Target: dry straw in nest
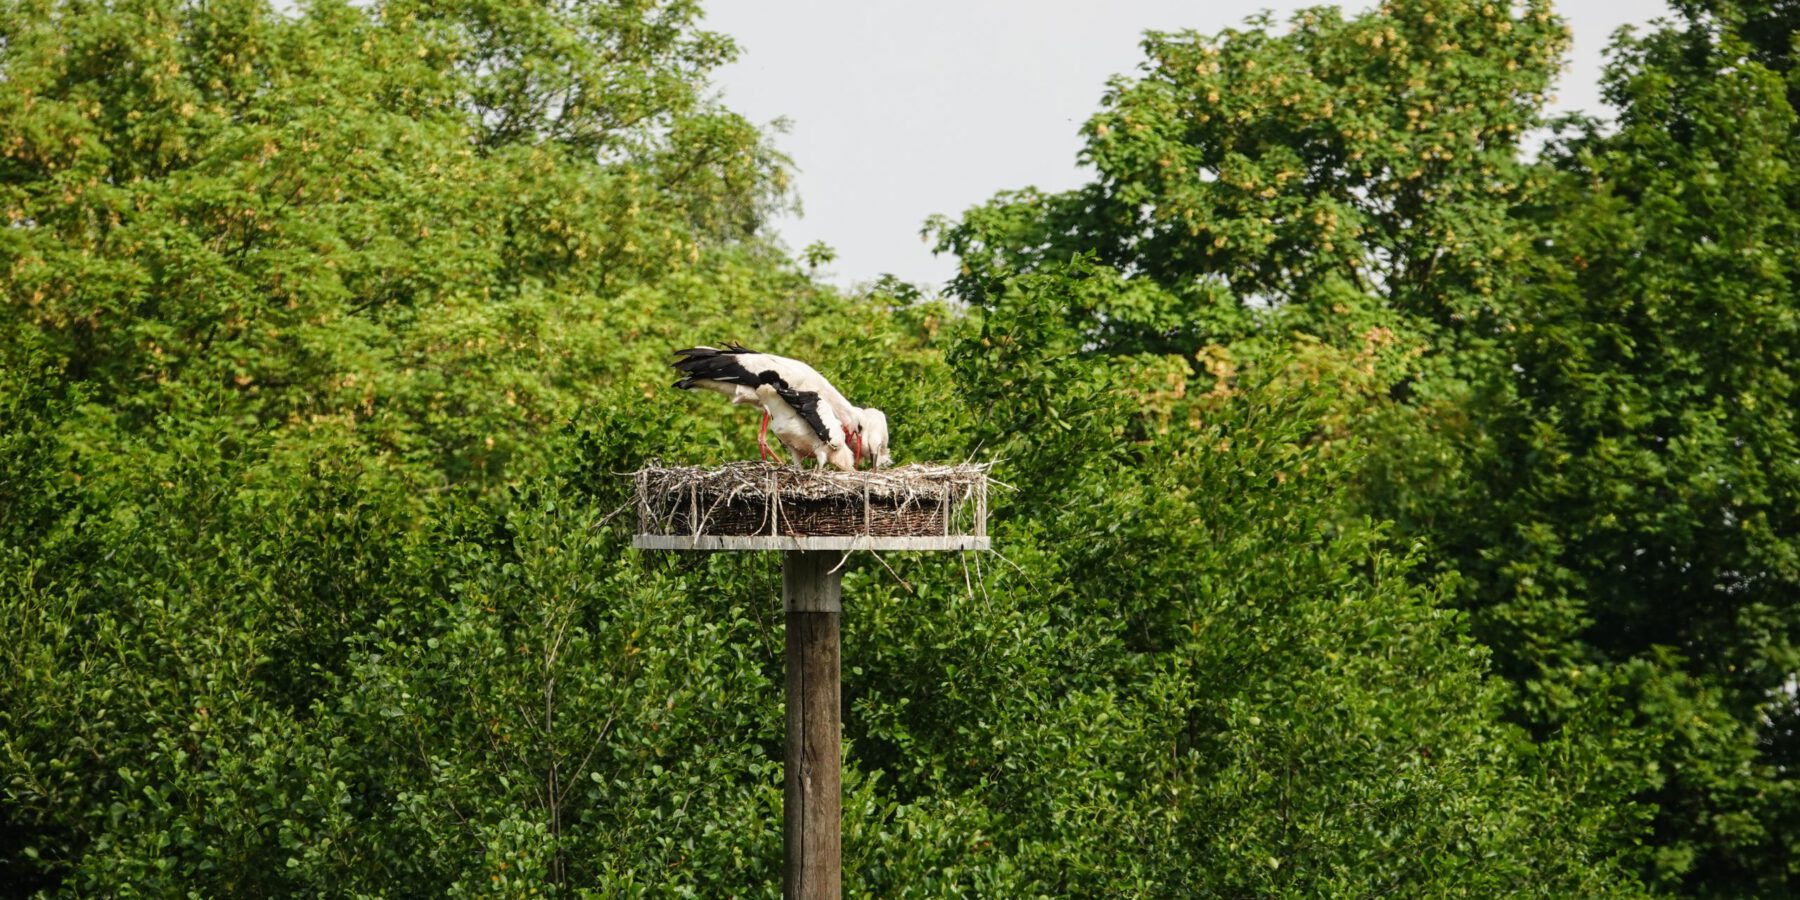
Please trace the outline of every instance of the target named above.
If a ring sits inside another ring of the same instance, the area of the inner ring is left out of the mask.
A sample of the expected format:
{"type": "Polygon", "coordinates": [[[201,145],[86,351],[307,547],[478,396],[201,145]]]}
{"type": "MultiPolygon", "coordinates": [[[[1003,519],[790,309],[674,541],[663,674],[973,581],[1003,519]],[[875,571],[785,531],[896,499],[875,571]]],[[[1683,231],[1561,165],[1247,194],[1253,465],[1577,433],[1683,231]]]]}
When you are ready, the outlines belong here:
{"type": "Polygon", "coordinates": [[[804,470],[766,462],[742,461],[717,467],[663,466],[654,462],[634,474],[641,534],[745,536],[930,536],[966,533],[985,536],[987,464],[936,465],[915,464],[875,471],[804,470]]]}

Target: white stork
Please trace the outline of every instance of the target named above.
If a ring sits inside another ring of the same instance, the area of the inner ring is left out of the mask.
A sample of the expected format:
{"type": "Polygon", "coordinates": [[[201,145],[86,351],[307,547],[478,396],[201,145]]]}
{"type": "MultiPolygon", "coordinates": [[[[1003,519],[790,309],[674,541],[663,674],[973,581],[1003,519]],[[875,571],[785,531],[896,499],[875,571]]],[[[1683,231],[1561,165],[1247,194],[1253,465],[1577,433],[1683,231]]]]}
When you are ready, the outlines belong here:
{"type": "Polygon", "coordinates": [[[674,351],[679,359],[672,365],[684,375],[674,386],[685,389],[710,389],[726,395],[735,404],[762,406],[764,414],[758,437],[759,447],[765,458],[773,455],[765,437],[773,424],[778,439],[796,455],[796,462],[810,455],[822,466],[828,464],[847,470],[854,469],[867,450],[864,439],[865,416],[872,412],[879,421],[883,455],[885,459],[886,421],[879,411],[854,407],[831,383],[806,363],[786,357],[757,353],[734,343],[724,348],[696,347],[674,351]]]}

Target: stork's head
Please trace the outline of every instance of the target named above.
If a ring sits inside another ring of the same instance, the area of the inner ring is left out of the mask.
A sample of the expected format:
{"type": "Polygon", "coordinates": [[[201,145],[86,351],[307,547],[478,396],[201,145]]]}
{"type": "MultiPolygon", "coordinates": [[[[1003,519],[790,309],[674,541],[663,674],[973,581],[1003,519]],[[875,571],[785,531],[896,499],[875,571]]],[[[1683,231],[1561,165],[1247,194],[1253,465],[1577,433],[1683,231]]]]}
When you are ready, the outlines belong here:
{"type": "Polygon", "coordinates": [[[872,468],[880,469],[891,465],[891,457],[889,453],[889,438],[888,423],[884,413],[876,408],[862,408],[860,412],[861,426],[861,439],[864,456],[870,460],[872,468]]]}

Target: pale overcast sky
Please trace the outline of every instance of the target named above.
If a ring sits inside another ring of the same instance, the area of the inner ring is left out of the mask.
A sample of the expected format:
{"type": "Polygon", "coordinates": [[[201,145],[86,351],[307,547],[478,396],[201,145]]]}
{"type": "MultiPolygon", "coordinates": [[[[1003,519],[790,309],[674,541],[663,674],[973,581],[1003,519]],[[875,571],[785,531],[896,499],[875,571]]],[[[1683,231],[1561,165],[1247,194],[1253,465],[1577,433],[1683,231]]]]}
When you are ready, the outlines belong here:
{"type": "MultiPolygon", "coordinates": [[[[954,216],[1001,190],[1032,185],[1052,191],[1076,186],[1086,179],[1075,163],[1079,125],[1095,111],[1109,76],[1135,71],[1141,57],[1138,44],[1143,31],[1191,29],[1209,33],[1235,25],[1262,8],[1284,20],[1291,11],[1319,2],[1185,4],[1168,0],[860,0],[711,0],[705,26],[734,36],[743,50],[740,61],[718,72],[715,81],[731,107],[761,124],[785,117],[792,129],[776,141],[795,161],[804,216],[778,222],[778,231],[793,252],[821,239],[840,253],[823,274],[840,283],[857,283],[885,273],[940,288],[955,264],[947,257],[933,257],[918,235],[924,219],[936,212],[954,216]]],[[[1573,49],[1557,93],[1557,108],[1602,112],[1597,89],[1602,53],[1616,28],[1667,14],[1664,0],[1571,0],[1557,5],[1573,32],[1573,49]]]]}

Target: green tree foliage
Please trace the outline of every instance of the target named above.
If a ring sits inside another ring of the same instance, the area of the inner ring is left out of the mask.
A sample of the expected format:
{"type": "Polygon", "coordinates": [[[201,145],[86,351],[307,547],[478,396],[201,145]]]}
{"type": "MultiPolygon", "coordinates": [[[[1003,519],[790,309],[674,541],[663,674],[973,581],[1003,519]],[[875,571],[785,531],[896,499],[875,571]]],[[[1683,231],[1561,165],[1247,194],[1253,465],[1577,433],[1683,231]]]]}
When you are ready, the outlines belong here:
{"type": "Polygon", "coordinates": [[[224,414],[265,423],[345,422],[395,456],[427,460],[454,478],[498,474],[511,447],[488,447],[498,418],[553,422],[559,404],[617,356],[566,353],[544,360],[538,341],[602,342],[610,330],[644,326],[614,319],[599,327],[597,301],[612,300],[614,315],[643,305],[622,298],[696,262],[702,249],[746,238],[778,197],[783,173],[753,127],[704,101],[696,75],[729,53],[729,41],[694,29],[694,4],[386,4],[367,11],[325,2],[290,20],[259,2],[64,4],[23,0],[0,11],[7,88],[0,100],[0,201],[12,226],[0,234],[7,263],[9,349],[30,341],[73,378],[94,386],[121,426],[142,427],[162,416],[224,414]]]}
{"type": "Polygon", "coordinates": [[[1125,360],[1148,351],[1184,357],[1183,376],[1236,375],[1278,365],[1294,332],[1347,351],[1393,340],[1401,355],[1376,367],[1380,388],[1352,404],[1343,427],[1368,439],[1355,507],[1396,521],[1396,537],[1429,545],[1414,576],[1441,586],[1516,688],[1506,706],[1543,747],[1540,776],[1595,808],[1632,798],[1657,812],[1644,851],[1627,853],[1658,888],[1736,896],[1795,889],[1794,673],[1800,670],[1800,482],[1796,482],[1796,355],[1793,11],[1788,4],[1678,3],[1681,18],[1616,48],[1606,88],[1621,117],[1612,129],[1584,122],[1535,161],[1520,155],[1520,136],[1534,125],[1566,39],[1546,5],[1399,1],[1350,19],[1328,10],[1302,11],[1285,31],[1263,18],[1219,35],[1151,34],[1141,76],[1117,81],[1084,131],[1094,182],[1065,194],[1013,191],[937,227],[941,248],[962,258],[958,293],[984,307],[1018,274],[1050,271],[1073,254],[1092,253],[1125,277],[1103,301],[1069,306],[1078,344],[1125,360]]]}
{"type": "Polygon", "coordinates": [[[1113,82],[1101,111],[1086,123],[1081,158],[1098,172],[1092,184],[1055,196],[1029,190],[1001,195],[955,222],[937,221],[940,249],[957,253],[964,266],[955,291],[980,303],[996,278],[1087,253],[1149,285],[1129,308],[1104,310],[1091,329],[1116,350],[1190,353],[1199,345],[1237,342],[1274,325],[1343,339],[1404,312],[1404,323],[1428,336],[1483,315],[1504,264],[1523,244],[1504,224],[1525,176],[1516,157],[1519,138],[1532,124],[1568,38],[1546,2],[1510,5],[1464,0],[1392,3],[1348,20],[1331,7],[1304,11],[1283,34],[1265,17],[1212,37],[1188,32],[1149,35],[1142,75],[1113,82]]]}
{"type": "MultiPolygon", "coordinates": [[[[1001,568],[949,617],[876,613],[922,636],[870,643],[881,666],[893,645],[930,644],[947,660],[938,689],[909,698],[879,680],[880,691],[859,701],[860,718],[898,721],[898,734],[874,734],[939,797],[970,791],[1011,815],[992,823],[996,846],[1015,841],[1027,891],[1052,896],[1364,895],[1396,890],[1428,896],[1598,896],[1631,890],[1612,856],[1611,834],[1635,830],[1633,809],[1583,807],[1532,779],[1534,748],[1498,719],[1505,691],[1485,679],[1486,653],[1459,633],[1456,615],[1437,606],[1438,590],[1408,577],[1418,560],[1392,547],[1379,523],[1342,516],[1359,441],[1339,429],[1347,399],[1370,389],[1379,348],[1346,353],[1308,344],[1251,379],[1193,376],[1179,357],[1092,353],[1082,326],[1096,305],[1129,289],[1115,271],[1085,263],[1008,279],[976,336],[952,355],[978,419],[972,436],[1003,457],[1002,478],[1028,487],[1002,502],[999,539],[1020,568],[1001,568]]],[[[1572,780],[1606,774],[1569,768],[1572,780]]]]}
{"type": "Polygon", "coordinates": [[[1671,666],[1592,667],[1601,689],[1558,700],[1558,731],[1537,734],[1503,719],[1516,699],[1453,607],[1468,579],[1435,564],[1435,547],[1364,513],[1367,456],[1395,432],[1434,448],[1436,432],[1367,430],[1423,346],[1482,316],[1502,263],[1549,258],[1497,230],[1528,178],[1509,155],[1563,37],[1547,11],[1447,4],[1313,17],[1292,35],[1153,39],[1166,73],[1120,89],[1091,136],[1110,182],[1061,202],[1037,231],[1026,204],[994,206],[946,237],[968,253],[967,306],[930,302],[895,282],[854,296],[820,287],[759,237],[762,219],[785,202],[783,164],[756,129],[709,99],[705,73],[733,52],[688,3],[322,2],[279,13],[258,2],[0,0],[0,505],[0,882],[40,894],[776,896],[779,864],[781,626],[775,561],[738,555],[669,558],[629,550],[620,474],[655,456],[705,462],[743,455],[753,420],[667,388],[669,347],[726,337],[824,361],[850,394],[889,411],[901,459],[997,459],[995,529],[1004,556],[856,559],[847,573],[845,855],[850,890],[889,896],[1632,896],[1646,808],[1617,799],[1645,790],[1656,743],[1627,719],[1638,695],[1690,703],[1671,666]],[[1181,182],[1159,162],[1179,124],[1214,174],[1181,182]],[[1109,232],[1166,180],[1181,202],[1109,232]],[[1182,119],[1214,89],[1235,119],[1182,119]],[[1438,259],[1412,228],[1471,242],[1438,259]],[[1491,129],[1434,133],[1434,116],[1491,129]]]}
{"type": "Polygon", "coordinates": [[[1637,727],[1667,736],[1647,797],[1660,805],[1654,877],[1667,885],[1724,896],[1769,895],[1800,886],[1793,835],[1800,795],[1793,773],[1793,674],[1800,669],[1800,392],[1800,312],[1795,305],[1796,240],[1800,238],[1800,182],[1794,174],[1796,122],[1783,69],[1744,39],[1766,40],[1769,12],[1715,3],[1619,47],[1607,88],[1621,115],[1613,131],[1582,130],[1547,154],[1555,180],[1520,213],[1535,242],[1501,319],[1504,367],[1471,373],[1476,390],[1462,418],[1433,414],[1459,461],[1461,487],[1443,491],[1444,476],[1394,475],[1400,487],[1382,498],[1413,533],[1433,536],[1464,576],[1462,595],[1503,670],[1522,684],[1521,707],[1539,728],[1554,728],[1575,696],[1597,689],[1623,692],[1637,727]],[[1618,672],[1624,679],[1594,679],[1596,670],[1618,672]]]}

